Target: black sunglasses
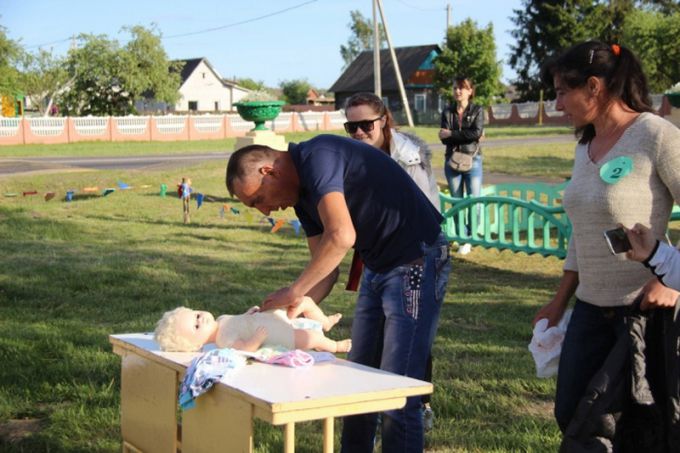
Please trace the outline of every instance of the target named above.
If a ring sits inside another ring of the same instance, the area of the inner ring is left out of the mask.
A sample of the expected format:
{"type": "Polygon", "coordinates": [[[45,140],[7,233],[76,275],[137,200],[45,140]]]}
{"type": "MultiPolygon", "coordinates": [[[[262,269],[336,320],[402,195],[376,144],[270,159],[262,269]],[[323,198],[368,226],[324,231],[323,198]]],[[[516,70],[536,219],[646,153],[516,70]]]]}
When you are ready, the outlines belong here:
{"type": "Polygon", "coordinates": [[[358,128],[361,128],[366,134],[374,129],[374,122],[379,120],[383,118],[383,116],[381,116],[371,120],[365,120],[349,122],[349,121],[344,123],[344,128],[348,134],[353,134],[357,132],[358,128]]]}

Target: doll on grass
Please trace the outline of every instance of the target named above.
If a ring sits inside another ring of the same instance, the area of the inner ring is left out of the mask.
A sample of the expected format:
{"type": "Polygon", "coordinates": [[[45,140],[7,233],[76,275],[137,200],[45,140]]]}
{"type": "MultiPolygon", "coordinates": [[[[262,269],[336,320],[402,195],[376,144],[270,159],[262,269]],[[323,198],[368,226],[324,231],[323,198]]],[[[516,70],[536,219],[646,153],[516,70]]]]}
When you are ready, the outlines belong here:
{"type": "Polygon", "coordinates": [[[198,351],[205,344],[214,343],[220,348],[230,348],[253,352],[264,346],[282,346],[288,349],[313,349],[330,352],[349,352],[351,345],[351,339],[336,341],[326,338],[323,332],[327,332],[341,320],[342,314],[326,316],[311,298],[305,297],[296,311],[303,314],[305,318],[289,319],[285,310],[278,309],[260,312],[257,306],[240,315],[223,315],[215,319],[211,313],[182,307],[166,312],[158,323],[154,333],[155,339],[163,351],[198,351]]]}

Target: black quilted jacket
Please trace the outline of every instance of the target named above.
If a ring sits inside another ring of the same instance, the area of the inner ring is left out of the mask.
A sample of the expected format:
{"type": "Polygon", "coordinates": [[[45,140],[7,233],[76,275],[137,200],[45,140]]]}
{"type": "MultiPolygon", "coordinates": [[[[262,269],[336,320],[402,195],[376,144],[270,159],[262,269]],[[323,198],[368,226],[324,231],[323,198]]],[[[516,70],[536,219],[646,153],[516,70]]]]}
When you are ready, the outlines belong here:
{"type": "Polygon", "coordinates": [[[679,343],[680,321],[678,314],[679,302],[674,309],[658,309],[641,313],[636,303],[627,319],[629,336],[624,335],[616,344],[602,367],[590,382],[585,395],[579,403],[576,412],[565,433],[560,449],[560,453],[594,452],[675,453],[680,452],[680,362],[679,343]]]}

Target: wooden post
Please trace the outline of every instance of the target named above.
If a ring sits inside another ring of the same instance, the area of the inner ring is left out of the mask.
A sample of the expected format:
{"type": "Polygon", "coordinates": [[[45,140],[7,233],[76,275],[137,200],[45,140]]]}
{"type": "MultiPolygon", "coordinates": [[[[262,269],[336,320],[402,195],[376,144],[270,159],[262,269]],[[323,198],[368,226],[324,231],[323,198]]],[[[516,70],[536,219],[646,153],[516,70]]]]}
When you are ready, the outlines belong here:
{"type": "Polygon", "coordinates": [[[390,52],[400,93],[402,102],[406,116],[408,126],[413,127],[414,125],[406,94],[397,59],[391,40],[383,9],[381,0],[376,0],[381,17],[386,36],[386,38],[390,52]]]}

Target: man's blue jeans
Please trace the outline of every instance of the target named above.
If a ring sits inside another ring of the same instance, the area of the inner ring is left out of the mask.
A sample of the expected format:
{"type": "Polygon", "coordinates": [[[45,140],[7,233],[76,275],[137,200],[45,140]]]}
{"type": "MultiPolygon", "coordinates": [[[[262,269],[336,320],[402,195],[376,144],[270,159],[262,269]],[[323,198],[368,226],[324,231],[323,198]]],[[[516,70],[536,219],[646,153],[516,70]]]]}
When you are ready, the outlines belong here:
{"type": "Polygon", "coordinates": [[[555,417],[562,432],[565,431],[575,412],[577,406],[583,396],[590,381],[604,363],[612,348],[621,335],[627,335],[625,316],[629,314],[630,307],[622,307],[603,308],[578,300],[574,306],[572,314],[565,336],[560,357],[555,400],[555,417]]]}
{"type": "MultiPolygon", "coordinates": [[[[480,196],[482,187],[483,165],[482,154],[477,154],[473,159],[473,163],[472,167],[468,172],[462,173],[455,171],[445,162],[444,169],[445,176],[448,184],[450,195],[453,197],[462,198],[466,195],[471,196],[480,196]]],[[[470,235],[470,223],[472,221],[468,218],[466,226],[466,233],[470,235]]],[[[477,211],[477,216],[479,216],[479,205],[477,211]]]]}
{"type": "MultiPolygon", "coordinates": [[[[434,340],[451,264],[449,254],[449,244],[442,233],[432,245],[423,245],[423,258],[413,263],[397,267],[385,273],[378,273],[365,269],[357,302],[352,329],[352,349],[349,354],[350,361],[418,379],[424,379],[427,360],[434,340]]],[[[421,396],[409,397],[404,408],[385,412],[382,416],[382,447],[384,452],[422,452],[424,445],[421,396]]],[[[378,419],[378,413],[345,417],[342,435],[342,452],[347,453],[373,452],[378,419]]]]}

